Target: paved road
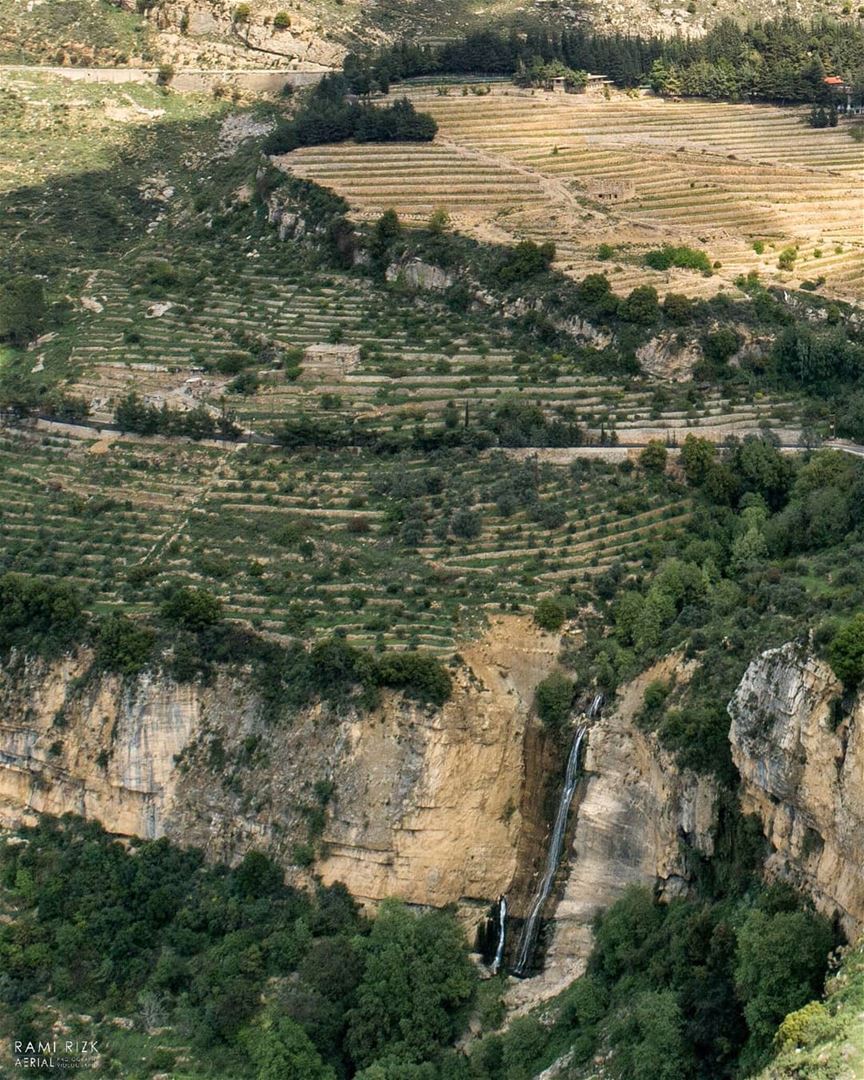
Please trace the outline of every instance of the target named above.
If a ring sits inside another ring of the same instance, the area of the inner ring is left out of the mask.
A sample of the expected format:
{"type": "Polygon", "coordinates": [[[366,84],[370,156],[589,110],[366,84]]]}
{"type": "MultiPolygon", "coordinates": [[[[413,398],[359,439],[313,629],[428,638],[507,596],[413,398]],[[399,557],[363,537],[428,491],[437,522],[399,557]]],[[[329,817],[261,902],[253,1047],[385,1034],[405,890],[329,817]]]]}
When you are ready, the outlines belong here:
{"type": "MultiPolygon", "coordinates": [[[[178,70],[171,82],[171,88],[181,91],[195,91],[208,90],[215,82],[230,81],[243,85],[248,90],[268,91],[278,90],[288,83],[298,87],[316,82],[331,69],[311,64],[299,64],[290,68],[251,68],[223,69],[185,68],[178,70]]],[[[122,85],[132,83],[156,83],[159,75],[158,68],[115,67],[111,68],[26,65],[0,65],[0,73],[47,73],[73,81],[122,85]]]]}
{"type": "MultiPolygon", "coordinates": [[[[604,453],[618,451],[625,454],[631,451],[645,449],[645,443],[621,443],[605,445],[594,444],[578,447],[550,448],[522,448],[513,451],[514,456],[530,457],[536,454],[564,455],[568,457],[597,456],[604,453]]],[[[118,426],[111,423],[61,422],[48,415],[39,414],[33,417],[43,429],[61,432],[68,429],[70,434],[89,432],[99,435],[106,434],[124,434],[118,426]]],[[[246,431],[238,439],[220,435],[214,435],[203,441],[221,443],[233,446],[256,445],[281,445],[278,439],[271,435],[246,431]]],[[[823,442],[820,448],[831,449],[864,458],[864,446],[848,440],[832,439],[823,442]]],[[[781,443],[778,448],[787,452],[804,452],[807,448],[797,443],[781,443]]],[[[160,440],[180,438],[190,442],[187,436],[151,436],[160,440]]],[[[672,454],[681,449],[679,445],[668,448],[672,454]]],[[[680,429],[684,435],[693,433],[693,429],[680,429]]],[[[722,449],[730,444],[718,442],[717,446],[722,449]]],[[[7,420],[8,425],[14,427],[15,423],[7,420]]]]}

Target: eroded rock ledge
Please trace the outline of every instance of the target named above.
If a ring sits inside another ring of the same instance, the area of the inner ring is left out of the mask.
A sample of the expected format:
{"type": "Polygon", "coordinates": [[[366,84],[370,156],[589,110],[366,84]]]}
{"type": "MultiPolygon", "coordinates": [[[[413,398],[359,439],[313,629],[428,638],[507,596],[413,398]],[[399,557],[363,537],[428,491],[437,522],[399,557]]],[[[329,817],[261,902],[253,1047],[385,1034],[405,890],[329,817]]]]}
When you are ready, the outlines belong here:
{"type": "Polygon", "coordinates": [[[841,687],[826,663],[815,658],[804,643],[789,643],[764,653],[750,664],[729,706],[732,721],[730,736],[733,758],[742,778],[742,809],[759,816],[773,849],[766,866],[767,873],[787,879],[809,893],[821,912],[839,917],[847,934],[853,939],[864,927],[864,738],[861,731],[864,707],[861,696],[841,707],[841,687]]]}

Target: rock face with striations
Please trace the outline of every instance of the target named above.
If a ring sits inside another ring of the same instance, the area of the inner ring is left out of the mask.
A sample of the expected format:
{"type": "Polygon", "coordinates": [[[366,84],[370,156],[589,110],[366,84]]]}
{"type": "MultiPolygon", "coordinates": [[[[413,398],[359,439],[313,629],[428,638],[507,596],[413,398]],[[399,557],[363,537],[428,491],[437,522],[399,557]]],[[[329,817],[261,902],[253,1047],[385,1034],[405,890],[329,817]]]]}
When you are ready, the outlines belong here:
{"type": "Polygon", "coordinates": [[[388,692],[377,709],[362,715],[348,708],[336,715],[317,706],[279,723],[266,723],[258,697],[240,680],[220,673],[210,685],[182,685],[144,675],[124,683],[116,677],[87,673],[90,657],[84,652],[51,664],[13,656],[0,670],[0,824],[34,821],[36,814],[73,812],[99,821],[112,833],[168,838],[201,848],[212,858],[236,863],[252,846],[269,851],[295,881],[303,881],[310,843],[315,852],[314,870],[327,882],[343,881],[358,899],[374,901],[392,894],[418,904],[441,906],[455,902],[478,910],[508,887],[516,872],[518,839],[532,830],[542,833],[542,804],[535,798],[546,766],[531,709],[535,686],[555,666],[560,638],[540,631],[527,617],[499,615],[483,638],[464,645],[452,699],[440,710],[424,709],[388,692]]]}
{"type": "Polygon", "coordinates": [[[841,687],[829,667],[798,642],[767,651],[751,663],[730,704],[732,754],[742,778],[742,809],[758,814],[773,849],[766,866],[768,873],[784,878],[807,891],[822,912],[839,917],[850,938],[864,929],[864,735],[864,703],[861,696],[841,707],[841,687]]]}
{"type": "Polygon", "coordinates": [[[558,992],[583,972],[593,944],[593,924],[597,914],[615,902],[629,885],[638,884],[657,889],[667,899],[687,892],[690,884],[682,850],[685,846],[709,856],[713,850],[717,811],[717,788],[715,779],[680,769],[652,735],[639,729],[633,721],[643,704],[645,688],[655,679],[688,679],[691,670],[677,654],[660,661],[624,687],[615,701],[609,703],[598,721],[590,728],[583,766],[584,777],[574,799],[570,843],[566,849],[543,972],[537,977],[513,987],[509,996],[512,1005],[527,1005],[558,992]]]}

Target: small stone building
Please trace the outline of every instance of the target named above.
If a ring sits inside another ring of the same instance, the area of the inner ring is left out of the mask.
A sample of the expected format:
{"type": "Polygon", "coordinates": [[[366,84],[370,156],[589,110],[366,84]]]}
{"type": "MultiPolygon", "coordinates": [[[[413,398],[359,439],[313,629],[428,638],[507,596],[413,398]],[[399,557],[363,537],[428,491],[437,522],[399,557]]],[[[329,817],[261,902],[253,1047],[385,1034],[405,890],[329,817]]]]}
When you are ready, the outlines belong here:
{"type": "Polygon", "coordinates": [[[341,381],[359,363],[359,347],[355,345],[322,343],[308,346],[303,355],[301,381],[341,381]]]}
{"type": "Polygon", "coordinates": [[[586,180],[586,191],[590,197],[602,202],[617,202],[634,198],[636,193],[635,185],[632,180],[616,180],[600,178],[586,180]]]}

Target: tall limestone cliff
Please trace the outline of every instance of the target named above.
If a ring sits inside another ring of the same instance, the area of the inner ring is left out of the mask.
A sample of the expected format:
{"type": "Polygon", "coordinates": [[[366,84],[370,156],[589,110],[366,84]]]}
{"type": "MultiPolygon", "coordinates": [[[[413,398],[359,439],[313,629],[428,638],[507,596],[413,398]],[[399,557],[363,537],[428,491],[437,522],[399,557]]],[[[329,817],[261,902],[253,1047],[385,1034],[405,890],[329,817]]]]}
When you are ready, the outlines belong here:
{"type": "MultiPolygon", "coordinates": [[[[180,685],[147,674],[125,683],[113,676],[90,675],[86,651],[53,663],[13,656],[0,668],[0,824],[11,826],[43,813],[81,813],[120,835],[161,836],[202,848],[210,858],[236,862],[252,847],[268,850],[298,883],[313,871],[326,882],[343,881],[357,898],[373,903],[391,894],[421,905],[457,904],[469,925],[479,921],[491,900],[506,891],[514,917],[526,914],[543,862],[568,746],[546,734],[530,710],[536,685],[555,665],[560,641],[521,617],[500,615],[482,638],[464,646],[453,697],[441,710],[425,710],[393,694],[367,714],[309,709],[280,726],[265,723],[258,698],[242,680],[221,674],[206,686],[180,685]]],[[[811,893],[820,909],[840,917],[850,937],[864,927],[864,740],[859,735],[862,699],[840,710],[840,688],[828,667],[792,643],[762,655],[751,664],[730,705],[732,753],[742,777],[742,809],[759,815],[772,848],[767,871],[790,879],[811,893]]],[[[631,883],[647,884],[669,898],[688,890],[683,848],[711,854],[716,824],[716,782],[683,769],[634,722],[649,681],[691,673],[680,657],[672,655],[623,688],[591,728],[558,880],[545,913],[550,918],[543,975],[511,988],[511,1004],[518,1008],[555,992],[581,972],[591,948],[593,919],[631,883]]]]}
{"type": "Polygon", "coordinates": [[[687,847],[707,855],[712,854],[717,817],[717,789],[715,779],[679,769],[671,755],[659,746],[654,736],[639,729],[634,721],[643,704],[645,688],[653,680],[674,678],[685,682],[693,671],[677,654],[664,659],[627,684],[590,729],[583,765],[584,777],[574,802],[569,844],[565,850],[543,970],[538,977],[510,988],[509,1003],[520,1008],[557,993],[583,972],[593,944],[593,924],[597,914],[615,902],[629,885],[638,884],[657,889],[666,899],[688,892],[689,883],[684,854],[687,847]]]}
{"type": "Polygon", "coordinates": [[[90,659],[85,653],[50,664],[14,656],[0,671],[0,821],[10,826],[41,813],[74,812],[100,821],[110,831],[125,835],[162,836],[203,849],[210,857],[237,862],[250,847],[267,848],[297,881],[314,848],[314,870],[327,882],[342,880],[357,897],[371,902],[392,894],[418,904],[481,906],[507,888],[515,875],[519,837],[543,831],[541,795],[549,766],[547,741],[530,711],[536,684],[555,666],[560,639],[539,630],[526,617],[501,615],[483,638],[464,647],[453,699],[436,712],[387,694],[379,708],[362,716],[350,710],[335,716],[318,707],[276,726],[264,722],[259,701],[242,681],[222,674],[207,686],[180,685],[146,675],[125,683],[113,676],[86,676],[90,659]]]}
{"type": "Polygon", "coordinates": [[[848,936],[853,939],[864,927],[864,698],[843,702],[840,686],[827,664],[815,658],[805,644],[790,643],[766,652],[751,663],[729,706],[732,722],[730,733],[733,758],[742,778],[742,809],[759,815],[773,850],[766,867],[768,872],[789,880],[809,893],[820,910],[839,917],[848,936]]]}

